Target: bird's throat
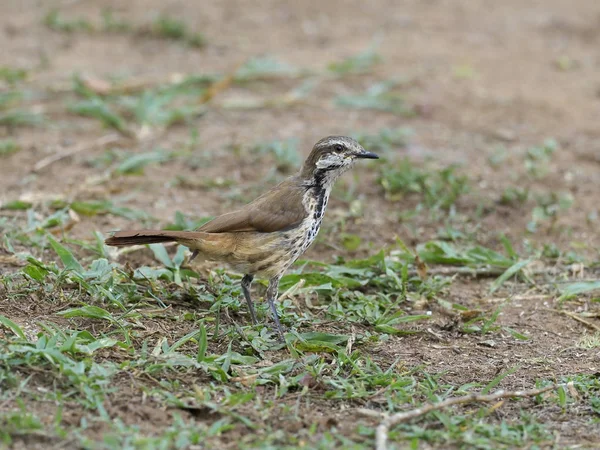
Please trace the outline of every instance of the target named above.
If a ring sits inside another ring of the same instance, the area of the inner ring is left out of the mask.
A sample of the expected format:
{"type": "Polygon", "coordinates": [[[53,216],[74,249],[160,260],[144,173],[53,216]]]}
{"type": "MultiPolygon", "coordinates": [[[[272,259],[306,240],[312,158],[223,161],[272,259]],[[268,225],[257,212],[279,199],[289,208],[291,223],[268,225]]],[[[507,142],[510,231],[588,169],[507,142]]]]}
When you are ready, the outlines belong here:
{"type": "Polygon", "coordinates": [[[307,215],[302,227],[305,231],[304,244],[303,242],[302,251],[305,251],[315,239],[319,231],[326,208],[331,190],[336,177],[332,179],[330,174],[325,171],[316,171],[315,175],[307,187],[303,202],[307,215]]]}

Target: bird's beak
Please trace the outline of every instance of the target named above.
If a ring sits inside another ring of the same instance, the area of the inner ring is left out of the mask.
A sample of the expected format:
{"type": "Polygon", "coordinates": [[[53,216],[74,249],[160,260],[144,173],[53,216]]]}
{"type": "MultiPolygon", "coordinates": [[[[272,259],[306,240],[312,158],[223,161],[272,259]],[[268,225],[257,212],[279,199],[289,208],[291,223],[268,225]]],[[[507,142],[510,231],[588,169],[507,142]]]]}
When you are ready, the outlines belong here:
{"type": "Polygon", "coordinates": [[[362,151],[362,152],[356,154],[355,158],[366,159],[379,159],[379,157],[377,154],[370,152],[366,151],[362,151]]]}

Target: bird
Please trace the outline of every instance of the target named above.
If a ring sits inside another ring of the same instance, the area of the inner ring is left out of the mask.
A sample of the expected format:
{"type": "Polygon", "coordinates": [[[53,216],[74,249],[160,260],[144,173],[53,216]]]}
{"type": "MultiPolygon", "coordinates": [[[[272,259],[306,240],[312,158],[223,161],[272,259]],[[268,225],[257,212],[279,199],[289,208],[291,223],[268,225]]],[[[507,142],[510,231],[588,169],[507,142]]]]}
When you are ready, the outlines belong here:
{"type": "Polygon", "coordinates": [[[251,285],[255,277],[268,279],[266,297],[280,340],[285,339],[275,304],[277,298],[280,279],[286,271],[307,249],[315,239],[320,228],[334,183],[342,174],[352,168],[357,159],[379,159],[378,155],[364,149],[355,139],[344,136],[328,136],[316,142],[300,170],[240,209],[216,217],[193,231],[130,230],[118,231],[104,241],[107,245],[116,247],[157,243],[176,242],[192,250],[190,261],[199,256],[202,260],[224,263],[237,272],[242,274],[241,287],[253,325],[258,323],[250,291],[251,285]]]}

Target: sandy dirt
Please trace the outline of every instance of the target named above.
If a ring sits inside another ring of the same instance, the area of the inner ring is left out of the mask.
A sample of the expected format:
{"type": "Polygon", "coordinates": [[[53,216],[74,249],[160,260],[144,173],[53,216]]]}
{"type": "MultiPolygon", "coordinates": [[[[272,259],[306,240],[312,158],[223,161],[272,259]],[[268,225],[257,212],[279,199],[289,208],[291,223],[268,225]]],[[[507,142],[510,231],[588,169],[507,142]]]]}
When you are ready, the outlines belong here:
{"type": "MultiPolygon", "coordinates": [[[[472,219],[464,225],[482,245],[500,249],[499,236],[504,233],[524,252],[524,241],[536,244],[552,243],[565,251],[573,250],[592,260],[598,260],[600,185],[600,6],[595,0],[572,2],[562,0],[489,2],[484,0],[244,2],[237,0],[198,2],[142,0],[55,1],[7,0],[0,7],[0,65],[28,69],[28,107],[49,117],[50,126],[20,128],[0,127],[0,137],[14,139],[23,150],[0,159],[0,203],[20,199],[41,202],[58,198],[67,200],[118,199],[119,204],[149,213],[160,226],[172,221],[176,210],[198,218],[220,214],[242,204],[285,175],[272,170],[273,161],[250,150],[257,143],[297,137],[303,157],[315,141],[326,135],[376,131],[385,127],[408,127],[413,130],[407,146],[397,149],[394,158],[406,157],[418,164],[427,160],[440,167],[457,162],[470,181],[473,190],[457,202],[456,209],[472,219]],[[183,74],[230,73],[250,58],[268,55],[297,68],[321,71],[329,64],[365,50],[375,44],[382,61],[365,74],[318,81],[305,101],[283,108],[234,109],[221,106],[230,102],[279,97],[302,83],[293,79],[266,80],[251,87],[234,86],[216,95],[204,114],[189,126],[176,126],[142,139],[119,138],[117,144],[93,145],[111,132],[97,121],[65,113],[73,73],[94,79],[171,80],[183,74]],[[59,33],[43,25],[44,16],[55,6],[67,17],[86,17],[95,22],[106,7],[131,24],[148,24],[159,12],[182,18],[191,29],[203,32],[207,46],[195,49],[180,43],[133,34],[59,33]],[[143,174],[98,181],[98,162],[110,148],[133,152],[180,147],[190,140],[190,128],[199,133],[190,157],[147,166],[143,174]],[[401,92],[418,113],[414,117],[336,107],[335,96],[361,91],[380,80],[400,79],[401,92]],[[534,234],[526,230],[536,200],[503,206],[499,199],[508,186],[528,186],[533,192],[570,194],[573,204],[553,221],[542,222],[534,234]],[[524,151],[552,137],[559,146],[540,180],[527,176],[523,160],[524,151]],[[32,169],[40,159],[87,144],[88,148],[36,172],[32,169]],[[202,182],[220,177],[233,185],[208,187],[202,182]],[[500,151],[503,161],[495,166],[488,161],[500,151]],[[177,177],[198,181],[198,185],[176,183],[177,177]]],[[[552,310],[558,306],[553,295],[529,295],[510,283],[492,296],[488,290],[489,280],[465,277],[454,282],[445,300],[489,312],[504,304],[498,323],[526,333],[530,339],[520,343],[501,333],[489,339],[460,333],[453,319],[434,309],[433,334],[397,337],[370,350],[374,357],[391,364],[399,355],[406,367],[425,364],[431,372],[444,372],[443,379],[453,385],[491,379],[503,370],[519,364],[518,377],[504,379],[502,388],[530,388],[536,380],[600,372],[599,348],[584,350],[574,345],[592,329],[552,310]]],[[[376,166],[370,165],[345,176],[332,200],[318,241],[305,257],[330,262],[336,257],[365,256],[400,237],[411,247],[436,237],[445,218],[432,223],[425,215],[410,222],[399,220],[399,213],[415,206],[419,199],[411,197],[395,201],[387,200],[377,180],[376,166]],[[353,252],[340,245],[339,231],[361,236],[362,244],[353,252]],[[359,200],[363,214],[345,220],[349,203],[343,194],[349,190],[359,200]]],[[[172,421],[171,412],[151,402],[142,404],[135,380],[120,380],[123,394],[114,399],[110,413],[148,429],[172,421]]],[[[561,443],[600,446],[598,422],[591,428],[586,411],[567,419],[558,408],[537,411],[560,435],[561,443]]],[[[93,230],[106,231],[133,226],[131,221],[111,215],[81,217],[68,234],[77,239],[91,239],[93,230]]],[[[42,320],[61,307],[58,298],[49,308],[33,298],[31,303],[0,302],[0,313],[14,319],[42,320]]],[[[350,415],[324,400],[315,407],[324,418],[346,423],[350,415]]],[[[599,312],[597,304],[585,296],[569,305],[572,311],[599,312]]],[[[127,259],[133,267],[152,259],[145,250],[127,259]]],[[[188,332],[157,321],[156,328],[179,337],[188,332]]],[[[65,411],[65,421],[77,424],[83,413],[75,408],[65,411]]],[[[43,438],[38,442],[24,442],[23,447],[44,448],[43,438]]],[[[223,445],[235,448],[235,436],[229,434],[223,445]]],[[[2,211],[4,217],[24,216],[22,212],[2,211]]],[[[509,406],[498,414],[511,418],[509,406]]],[[[51,251],[36,256],[52,259],[51,251]]]]}

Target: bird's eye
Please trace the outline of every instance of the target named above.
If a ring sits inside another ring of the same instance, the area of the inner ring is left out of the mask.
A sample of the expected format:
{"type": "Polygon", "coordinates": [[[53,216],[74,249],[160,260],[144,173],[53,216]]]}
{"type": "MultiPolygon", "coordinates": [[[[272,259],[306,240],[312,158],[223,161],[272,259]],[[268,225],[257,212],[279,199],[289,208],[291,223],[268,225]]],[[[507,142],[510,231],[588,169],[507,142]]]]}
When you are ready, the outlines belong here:
{"type": "Polygon", "coordinates": [[[339,153],[343,152],[344,149],[342,145],[340,144],[336,144],[334,147],[334,148],[336,152],[341,152],[339,153]]]}

